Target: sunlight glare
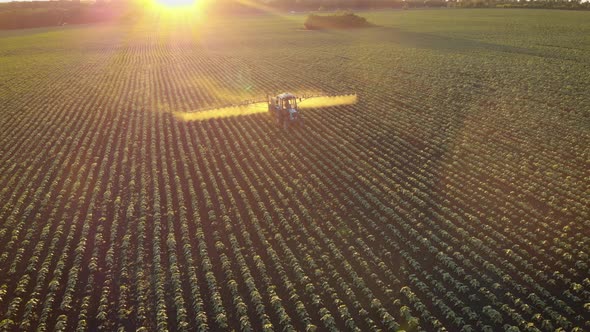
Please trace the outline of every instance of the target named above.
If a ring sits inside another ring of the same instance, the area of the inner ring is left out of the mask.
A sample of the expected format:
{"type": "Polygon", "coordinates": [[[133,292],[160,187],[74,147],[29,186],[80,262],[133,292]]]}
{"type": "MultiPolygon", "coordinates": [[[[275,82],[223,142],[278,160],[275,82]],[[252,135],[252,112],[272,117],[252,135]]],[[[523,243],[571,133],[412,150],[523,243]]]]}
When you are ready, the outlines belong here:
{"type": "Polygon", "coordinates": [[[154,0],[156,4],[160,6],[169,8],[180,7],[187,7],[195,5],[200,1],[197,0],[154,0]]]}
{"type": "Polygon", "coordinates": [[[139,0],[149,4],[150,9],[159,15],[164,14],[164,17],[178,17],[182,16],[184,17],[195,16],[202,16],[211,2],[210,0],[139,0]]]}

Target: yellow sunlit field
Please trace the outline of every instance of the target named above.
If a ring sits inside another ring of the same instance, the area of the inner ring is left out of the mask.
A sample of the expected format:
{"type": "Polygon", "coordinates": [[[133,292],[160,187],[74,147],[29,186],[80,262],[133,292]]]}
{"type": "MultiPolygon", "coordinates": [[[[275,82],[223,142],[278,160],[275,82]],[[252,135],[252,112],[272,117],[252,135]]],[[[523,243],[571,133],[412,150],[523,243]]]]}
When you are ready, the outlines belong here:
{"type": "Polygon", "coordinates": [[[273,10],[258,4],[256,15],[215,15],[205,0],[149,0],[143,18],[124,22],[0,31],[0,331],[590,331],[590,95],[590,12],[538,10],[456,9],[358,12],[374,26],[368,28],[310,31],[302,28],[307,14],[273,10]],[[274,109],[283,105],[288,113],[280,119],[274,109]],[[267,96],[282,95],[285,100],[267,102],[267,96]]]}

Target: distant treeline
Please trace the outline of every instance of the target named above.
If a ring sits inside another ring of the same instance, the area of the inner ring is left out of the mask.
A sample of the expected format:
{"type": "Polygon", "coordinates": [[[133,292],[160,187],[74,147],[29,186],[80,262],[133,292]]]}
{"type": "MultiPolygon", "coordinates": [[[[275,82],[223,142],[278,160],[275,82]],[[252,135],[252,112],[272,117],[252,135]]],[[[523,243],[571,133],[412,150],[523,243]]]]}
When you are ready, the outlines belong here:
{"type": "MultiPolygon", "coordinates": [[[[530,1],[492,0],[379,0],[255,0],[251,2],[257,2],[273,8],[285,11],[326,11],[349,10],[390,9],[433,8],[534,8],[559,9],[573,9],[590,10],[590,2],[584,2],[577,0],[534,0],[530,1]]],[[[216,0],[217,7],[229,11],[234,11],[241,12],[255,9],[236,6],[236,0],[216,0]]]]}
{"type": "Polygon", "coordinates": [[[136,16],[137,11],[128,6],[87,3],[81,3],[78,1],[31,1],[29,2],[16,2],[0,4],[0,29],[15,29],[32,28],[52,26],[59,26],[71,24],[77,24],[94,23],[110,21],[131,20],[136,16]]]}
{"type": "Polygon", "coordinates": [[[564,0],[540,0],[526,1],[494,0],[409,0],[405,1],[401,0],[271,0],[267,1],[261,1],[273,7],[289,10],[334,10],[367,9],[402,8],[448,7],[471,8],[477,7],[486,8],[536,8],[559,9],[583,9],[590,10],[590,2],[583,2],[576,0],[572,1],[564,0]]]}
{"type": "MultiPolygon", "coordinates": [[[[379,9],[448,8],[530,8],[590,10],[590,2],[548,0],[526,1],[492,0],[357,0],[254,0],[247,2],[239,2],[235,0],[218,0],[213,2],[209,10],[228,14],[242,14],[261,13],[268,7],[286,12],[295,11],[321,11],[379,9]]],[[[0,29],[17,29],[113,21],[132,21],[142,16],[143,8],[131,5],[131,1],[117,0],[109,2],[103,0],[93,3],[75,1],[37,1],[15,2],[0,4],[0,29]]]]}

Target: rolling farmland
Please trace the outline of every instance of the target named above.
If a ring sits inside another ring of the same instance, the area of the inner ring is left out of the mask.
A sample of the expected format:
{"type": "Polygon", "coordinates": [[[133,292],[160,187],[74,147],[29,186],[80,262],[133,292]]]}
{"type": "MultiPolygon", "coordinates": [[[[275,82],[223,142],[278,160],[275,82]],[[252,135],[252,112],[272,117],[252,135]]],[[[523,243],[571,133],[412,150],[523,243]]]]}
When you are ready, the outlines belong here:
{"type": "Polygon", "coordinates": [[[590,331],[590,28],[590,13],[535,10],[428,10],[363,13],[377,28],[340,31],[301,31],[305,15],[263,16],[201,20],[166,18],[125,25],[98,25],[0,32],[0,330],[14,331],[228,331],[396,331],[524,331],[590,331]],[[356,104],[305,110],[306,127],[284,132],[266,112],[199,120],[174,116],[284,92],[358,95],[356,104]]]}

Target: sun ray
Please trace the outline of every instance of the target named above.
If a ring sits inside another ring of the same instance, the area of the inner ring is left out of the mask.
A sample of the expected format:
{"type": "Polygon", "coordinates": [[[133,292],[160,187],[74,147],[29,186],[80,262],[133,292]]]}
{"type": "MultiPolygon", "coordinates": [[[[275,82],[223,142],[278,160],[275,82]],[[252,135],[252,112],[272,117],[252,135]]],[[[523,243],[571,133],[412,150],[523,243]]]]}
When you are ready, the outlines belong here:
{"type": "Polygon", "coordinates": [[[263,12],[268,14],[272,14],[282,16],[282,15],[278,10],[271,7],[262,3],[250,0],[236,0],[236,3],[240,4],[240,5],[252,8],[263,12]]]}

